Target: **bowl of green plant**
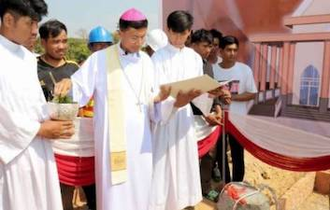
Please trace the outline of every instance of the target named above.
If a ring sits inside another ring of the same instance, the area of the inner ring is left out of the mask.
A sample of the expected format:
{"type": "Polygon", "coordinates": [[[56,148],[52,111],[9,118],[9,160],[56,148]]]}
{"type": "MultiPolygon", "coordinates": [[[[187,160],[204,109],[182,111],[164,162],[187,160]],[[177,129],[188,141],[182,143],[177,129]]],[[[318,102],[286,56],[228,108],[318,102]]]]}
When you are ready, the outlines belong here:
{"type": "Polygon", "coordinates": [[[72,99],[68,96],[55,96],[51,102],[48,102],[47,106],[49,115],[50,115],[50,118],[56,120],[73,120],[75,119],[77,115],[79,110],[79,106],[78,103],[72,101],[72,99]]]}

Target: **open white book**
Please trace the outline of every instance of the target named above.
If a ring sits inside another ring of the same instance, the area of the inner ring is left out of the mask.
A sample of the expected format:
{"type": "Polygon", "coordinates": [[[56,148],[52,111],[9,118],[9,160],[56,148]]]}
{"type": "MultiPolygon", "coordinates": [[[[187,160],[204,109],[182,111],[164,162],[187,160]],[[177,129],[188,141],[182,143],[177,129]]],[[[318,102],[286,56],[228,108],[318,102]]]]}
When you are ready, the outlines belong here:
{"type": "Polygon", "coordinates": [[[204,93],[208,92],[209,91],[225,85],[229,83],[232,80],[228,80],[223,82],[219,82],[209,76],[205,74],[203,76],[195,77],[190,79],[178,81],[176,82],[164,84],[166,86],[171,86],[171,94],[169,94],[173,97],[176,97],[179,91],[187,92],[193,89],[200,90],[204,93]]]}

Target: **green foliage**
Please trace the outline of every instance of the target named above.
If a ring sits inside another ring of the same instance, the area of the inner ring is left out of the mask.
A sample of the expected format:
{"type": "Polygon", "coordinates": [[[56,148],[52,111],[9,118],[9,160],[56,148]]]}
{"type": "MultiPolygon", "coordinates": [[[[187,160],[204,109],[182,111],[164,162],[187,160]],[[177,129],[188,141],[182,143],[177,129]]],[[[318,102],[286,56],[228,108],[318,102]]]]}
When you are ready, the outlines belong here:
{"type": "Polygon", "coordinates": [[[87,58],[91,53],[88,48],[87,45],[87,40],[76,38],[69,38],[68,40],[68,44],[69,46],[68,51],[66,55],[66,58],[69,60],[73,60],[77,62],[78,64],[87,59],[87,58]]]}
{"type": "Polygon", "coordinates": [[[69,96],[55,96],[52,100],[52,102],[57,103],[73,103],[73,101],[71,97],[69,96]]]}
{"type": "Polygon", "coordinates": [[[38,38],[38,39],[35,46],[34,51],[36,53],[42,55],[44,52],[43,46],[42,48],[40,41],[40,38],[38,38]]]}
{"type": "MultiPolygon", "coordinates": [[[[87,58],[91,53],[88,48],[87,45],[87,40],[79,38],[68,38],[68,50],[66,54],[66,59],[71,60],[72,60],[78,63],[78,64],[87,59],[87,58]]],[[[41,55],[42,54],[44,53],[44,49],[42,47],[40,43],[40,39],[38,39],[38,40],[35,47],[35,52],[41,55]]]]}

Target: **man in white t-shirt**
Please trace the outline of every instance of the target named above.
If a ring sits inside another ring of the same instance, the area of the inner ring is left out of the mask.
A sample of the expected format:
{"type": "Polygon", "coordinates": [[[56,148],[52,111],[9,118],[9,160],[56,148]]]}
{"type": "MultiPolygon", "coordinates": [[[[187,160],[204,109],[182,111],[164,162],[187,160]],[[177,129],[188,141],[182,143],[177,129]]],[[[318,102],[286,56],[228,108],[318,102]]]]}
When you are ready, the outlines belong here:
{"type": "MultiPolygon", "coordinates": [[[[223,60],[220,64],[213,64],[213,68],[214,78],[220,81],[229,80],[233,80],[229,83],[228,87],[232,95],[232,102],[229,107],[229,111],[239,114],[244,115],[248,114],[248,102],[253,99],[254,99],[257,92],[257,90],[253,76],[252,71],[249,66],[246,65],[237,61],[237,56],[239,45],[238,39],[233,36],[226,36],[221,39],[220,44],[220,53],[223,60]]],[[[229,134],[228,135],[230,145],[233,164],[232,179],[230,177],[228,163],[226,156],[226,167],[225,182],[227,183],[231,181],[242,181],[244,177],[244,149],[234,137],[229,134]]],[[[222,154],[219,152],[217,160],[222,169],[222,162],[221,160],[222,154]]],[[[223,151],[221,150],[222,143],[218,143],[218,151],[223,151]]]]}

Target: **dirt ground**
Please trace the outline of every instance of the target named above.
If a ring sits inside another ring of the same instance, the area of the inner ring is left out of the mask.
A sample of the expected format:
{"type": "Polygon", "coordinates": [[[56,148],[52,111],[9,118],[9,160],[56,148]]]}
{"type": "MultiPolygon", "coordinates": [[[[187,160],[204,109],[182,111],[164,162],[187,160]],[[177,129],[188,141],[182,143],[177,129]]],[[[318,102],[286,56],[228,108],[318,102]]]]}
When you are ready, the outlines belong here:
{"type": "Polygon", "coordinates": [[[264,184],[272,188],[276,193],[277,197],[281,197],[289,189],[301,178],[305,175],[305,173],[293,172],[280,169],[270,166],[260,161],[247,152],[245,152],[245,167],[246,169],[245,180],[254,186],[257,186],[261,184],[264,184]]]}
{"type": "MultiPolygon", "coordinates": [[[[272,188],[273,188],[276,193],[277,197],[281,197],[287,190],[301,178],[306,175],[306,173],[294,172],[279,169],[268,165],[260,161],[247,152],[245,153],[246,169],[246,173],[245,180],[249,182],[254,185],[262,184],[266,184],[272,188]]],[[[321,195],[317,193],[313,193],[304,201],[306,202],[301,203],[297,209],[291,209],[294,210],[330,210],[329,203],[329,196],[325,195],[321,195]]]]}
{"type": "MultiPolygon", "coordinates": [[[[254,186],[257,186],[261,184],[264,184],[272,188],[275,192],[277,197],[279,198],[285,194],[297,181],[306,175],[306,173],[293,172],[280,169],[270,166],[260,161],[247,152],[245,154],[245,167],[246,169],[245,180],[254,186]]],[[[285,209],[288,210],[329,210],[329,196],[312,193],[298,208],[294,209],[285,209]]],[[[196,210],[216,210],[214,203],[205,200],[200,204],[198,205],[196,210]]],[[[270,192],[265,191],[266,194],[270,195],[270,192]]]]}
{"type": "MultiPolygon", "coordinates": [[[[247,152],[245,154],[245,165],[246,169],[245,180],[246,181],[255,186],[257,186],[260,184],[264,184],[270,187],[275,191],[278,198],[284,195],[284,193],[290,189],[297,181],[306,175],[306,173],[293,172],[279,169],[270,166],[260,161],[247,152]]],[[[329,196],[321,195],[316,193],[312,193],[306,200],[305,202],[300,205],[298,209],[288,209],[291,210],[329,210],[329,196]]],[[[83,196],[80,192],[74,199],[74,203],[76,207],[75,210],[87,210],[83,196]]],[[[216,210],[215,203],[205,200],[196,206],[195,210],[216,210]]],[[[214,183],[214,188],[218,188],[218,183],[214,183]]],[[[269,195],[271,193],[265,192],[269,195]]]]}

